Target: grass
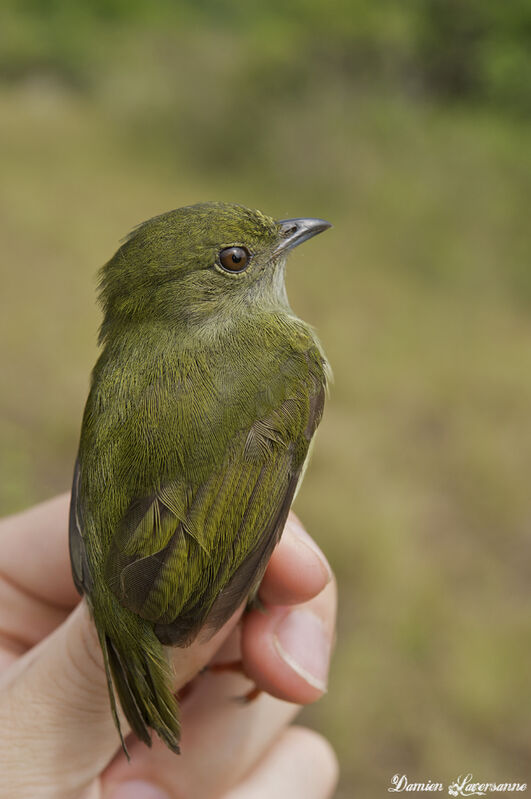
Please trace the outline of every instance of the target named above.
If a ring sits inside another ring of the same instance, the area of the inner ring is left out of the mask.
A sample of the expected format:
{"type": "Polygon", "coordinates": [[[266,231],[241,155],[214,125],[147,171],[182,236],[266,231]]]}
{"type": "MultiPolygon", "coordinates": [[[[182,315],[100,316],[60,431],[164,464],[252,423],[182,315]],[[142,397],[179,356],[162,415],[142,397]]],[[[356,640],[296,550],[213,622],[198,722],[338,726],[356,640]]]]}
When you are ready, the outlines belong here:
{"type": "Polygon", "coordinates": [[[305,720],[330,737],[342,761],[342,783],[337,797],[382,797],[396,772],[415,780],[449,781],[469,771],[482,780],[529,780],[530,599],[531,347],[529,240],[525,209],[531,186],[531,170],[526,127],[477,112],[407,107],[389,99],[361,100],[353,113],[332,100],[326,122],[318,119],[312,132],[313,110],[304,108],[274,121],[268,171],[256,165],[207,172],[145,130],[133,127],[106,102],[80,98],[55,85],[28,85],[0,92],[0,235],[3,245],[2,384],[0,434],[0,503],[6,514],[69,487],[89,373],[96,354],[95,272],[134,223],[169,208],[207,198],[235,199],[279,216],[313,215],[331,218],[336,227],[293,256],[287,283],[294,310],[317,327],[334,369],[335,382],[297,509],[330,558],[338,576],[341,600],[338,641],[328,697],[305,713],[305,720]],[[312,170],[314,148],[320,156],[312,170]]]}

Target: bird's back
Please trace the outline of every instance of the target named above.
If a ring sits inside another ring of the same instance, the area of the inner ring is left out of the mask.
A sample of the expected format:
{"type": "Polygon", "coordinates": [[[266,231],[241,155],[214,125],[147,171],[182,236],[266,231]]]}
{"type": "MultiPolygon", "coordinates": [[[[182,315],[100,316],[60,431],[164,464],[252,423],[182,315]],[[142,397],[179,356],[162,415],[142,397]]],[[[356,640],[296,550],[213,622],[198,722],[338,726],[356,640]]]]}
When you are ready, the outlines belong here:
{"type": "Polygon", "coordinates": [[[321,416],[326,376],[325,360],[309,327],[287,314],[261,315],[225,331],[214,340],[181,340],[168,329],[147,328],[132,347],[130,336],[109,341],[97,365],[85,415],[79,461],[83,517],[89,567],[105,581],[122,605],[152,623],[163,641],[181,644],[189,642],[207,617],[213,629],[220,626],[258,582],[281,531],[280,523],[288,512],[312,436],[321,416]]]}

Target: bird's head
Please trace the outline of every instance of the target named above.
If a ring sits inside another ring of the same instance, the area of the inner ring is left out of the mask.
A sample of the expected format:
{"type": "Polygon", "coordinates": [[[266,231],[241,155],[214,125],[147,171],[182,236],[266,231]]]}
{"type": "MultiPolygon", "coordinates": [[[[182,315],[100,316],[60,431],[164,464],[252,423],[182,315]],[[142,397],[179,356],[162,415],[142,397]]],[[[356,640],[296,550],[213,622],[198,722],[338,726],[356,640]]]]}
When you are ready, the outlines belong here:
{"type": "Polygon", "coordinates": [[[228,319],[255,309],[288,307],[284,281],[284,269],[287,254],[293,247],[330,227],[330,223],[320,219],[304,218],[277,221],[257,211],[233,203],[209,202],[184,207],[162,214],[143,223],[133,230],[113,257],[101,270],[100,295],[105,317],[102,327],[102,338],[115,325],[154,320],[201,325],[211,320],[228,319]]]}

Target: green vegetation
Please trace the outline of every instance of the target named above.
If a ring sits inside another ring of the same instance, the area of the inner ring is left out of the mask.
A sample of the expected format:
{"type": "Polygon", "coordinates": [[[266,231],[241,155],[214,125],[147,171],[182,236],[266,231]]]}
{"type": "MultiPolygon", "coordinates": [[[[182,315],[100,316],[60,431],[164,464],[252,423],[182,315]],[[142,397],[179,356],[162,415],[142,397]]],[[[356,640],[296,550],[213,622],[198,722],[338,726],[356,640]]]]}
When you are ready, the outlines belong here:
{"type": "Polygon", "coordinates": [[[343,782],[338,797],[382,797],[394,773],[407,773],[410,780],[448,781],[467,771],[484,780],[529,780],[531,613],[529,586],[531,498],[531,251],[528,216],[531,181],[528,3],[479,2],[372,3],[365,1],[270,3],[263,9],[234,2],[19,2],[7,1],[0,11],[0,226],[3,275],[0,503],[6,513],[68,488],[89,374],[96,352],[95,272],[134,224],[163,210],[203,199],[236,200],[279,216],[314,215],[331,219],[336,227],[293,256],[287,282],[294,309],[316,326],[335,370],[335,383],[297,509],[328,554],[340,580],[341,610],[337,651],[327,698],[305,713],[305,719],[330,736],[342,760],[343,782]]]}

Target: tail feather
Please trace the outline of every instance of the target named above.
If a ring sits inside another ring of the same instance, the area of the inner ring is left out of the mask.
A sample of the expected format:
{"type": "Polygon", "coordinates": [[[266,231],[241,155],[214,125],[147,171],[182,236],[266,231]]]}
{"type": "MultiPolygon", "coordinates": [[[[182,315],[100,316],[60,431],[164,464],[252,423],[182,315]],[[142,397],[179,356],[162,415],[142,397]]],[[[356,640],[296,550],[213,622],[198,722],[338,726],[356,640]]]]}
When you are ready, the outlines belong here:
{"type": "Polygon", "coordinates": [[[150,729],[155,731],[168,747],[176,753],[180,752],[179,746],[180,730],[177,701],[172,690],[171,670],[162,646],[151,629],[137,616],[138,629],[133,635],[127,626],[121,628],[119,638],[110,635],[97,624],[103,654],[112,712],[124,753],[129,758],[117,711],[116,694],[134,734],[148,746],[152,744],[150,729]]]}
{"type": "Polygon", "coordinates": [[[106,635],[98,628],[98,635],[102,651],[106,676],[111,708],[112,716],[120,738],[122,748],[128,760],[130,759],[121,728],[113,685],[112,670],[110,663],[108,642],[110,642],[106,635]]]}
{"type": "MultiPolygon", "coordinates": [[[[147,745],[151,746],[152,741],[150,733],[129,682],[126,668],[123,664],[118,651],[109,637],[105,636],[105,645],[107,649],[110,669],[109,678],[112,674],[110,682],[110,692],[111,706],[116,704],[114,693],[116,689],[123,710],[135,735],[147,745]]],[[[127,748],[123,736],[119,719],[117,714],[113,713],[114,719],[117,726],[124,751],[129,760],[127,748]]]]}

